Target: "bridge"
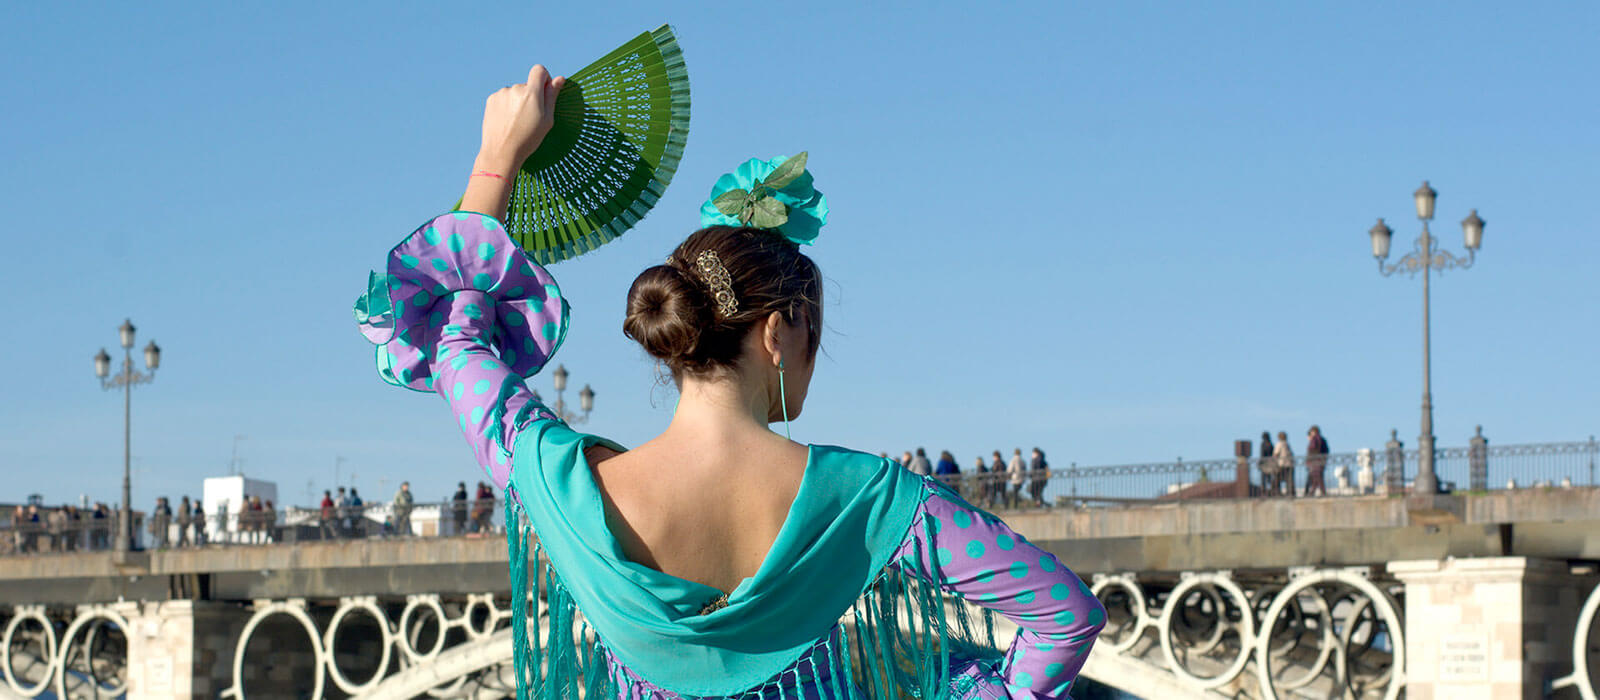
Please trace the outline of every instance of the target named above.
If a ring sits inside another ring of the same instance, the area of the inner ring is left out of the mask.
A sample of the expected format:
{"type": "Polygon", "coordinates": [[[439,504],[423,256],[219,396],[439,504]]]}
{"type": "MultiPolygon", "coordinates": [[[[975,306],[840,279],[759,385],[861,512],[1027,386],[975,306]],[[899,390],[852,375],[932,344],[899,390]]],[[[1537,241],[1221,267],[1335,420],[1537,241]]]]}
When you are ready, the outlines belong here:
{"type": "MultiPolygon", "coordinates": [[[[1402,470],[1412,452],[1365,486],[1333,483],[1329,498],[1262,498],[1250,481],[1250,460],[1056,470],[1045,493],[1055,507],[1002,511],[1009,524],[1082,574],[1108,609],[1108,623],[1084,675],[1142,697],[1596,698],[1600,671],[1600,487],[1584,479],[1595,455],[1592,441],[1463,453],[1458,475],[1441,459],[1444,481],[1484,486],[1472,473],[1486,457],[1492,473],[1515,473],[1504,488],[1470,488],[1435,495],[1412,492],[1402,470]]],[[[311,541],[128,553],[70,552],[0,558],[0,697],[426,697],[505,698],[511,686],[506,548],[499,535],[311,541]]],[[[1387,459],[1357,453],[1330,456],[1330,465],[1364,469],[1387,459]]]]}

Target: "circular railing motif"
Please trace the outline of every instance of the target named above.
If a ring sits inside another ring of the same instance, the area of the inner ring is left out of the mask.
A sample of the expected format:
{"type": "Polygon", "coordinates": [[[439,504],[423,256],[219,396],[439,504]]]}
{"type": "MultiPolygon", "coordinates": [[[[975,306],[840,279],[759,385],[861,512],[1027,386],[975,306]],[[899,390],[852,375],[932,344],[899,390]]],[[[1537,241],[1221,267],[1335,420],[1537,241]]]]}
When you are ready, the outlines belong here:
{"type": "Polygon", "coordinates": [[[130,625],[122,615],[108,606],[89,606],[84,608],[61,636],[61,655],[54,664],[56,694],[58,698],[76,697],[82,693],[69,693],[68,683],[69,677],[77,680],[76,686],[90,685],[89,697],[115,697],[126,692],[126,668],[127,651],[126,640],[122,646],[121,659],[107,658],[103,655],[97,655],[95,641],[101,629],[109,623],[120,630],[124,640],[128,639],[130,625]],[[109,665],[113,676],[119,668],[124,675],[115,685],[105,686],[99,682],[106,669],[109,665]],[[75,645],[74,641],[81,631],[85,635],[84,645],[75,645]]]}
{"type": "Polygon", "coordinates": [[[53,681],[58,642],[53,622],[47,617],[43,606],[18,606],[5,629],[2,648],[0,648],[0,668],[3,672],[5,681],[12,691],[25,697],[33,697],[43,693],[53,681]],[[37,641],[44,655],[27,654],[25,658],[31,662],[29,668],[20,672],[16,667],[17,658],[13,651],[20,640],[25,644],[30,640],[37,641]],[[23,627],[30,621],[40,628],[38,632],[30,632],[23,627]],[[18,678],[32,675],[36,680],[29,682],[18,678]],[[42,660],[43,668],[37,668],[42,660]]]}
{"type": "Polygon", "coordinates": [[[1149,615],[1147,603],[1141,588],[1131,573],[1106,576],[1097,576],[1091,590],[1106,610],[1106,623],[1096,647],[1109,650],[1115,653],[1122,653],[1137,644],[1145,630],[1155,626],[1155,619],[1149,615]]]}
{"type": "Polygon", "coordinates": [[[1091,590],[1107,610],[1107,622],[1093,653],[1114,653],[1162,670],[1196,691],[1223,692],[1241,697],[1328,696],[1363,698],[1397,697],[1405,685],[1402,616],[1398,600],[1382,585],[1367,579],[1367,569],[1310,570],[1233,572],[1187,572],[1176,578],[1125,573],[1096,576],[1091,590]]]}
{"type": "Polygon", "coordinates": [[[232,669],[233,685],[222,693],[222,697],[232,697],[238,700],[246,700],[244,689],[244,667],[246,650],[253,634],[262,621],[274,615],[287,615],[299,623],[307,633],[316,660],[311,698],[322,698],[327,673],[328,657],[316,628],[316,624],[306,612],[304,599],[292,599],[285,602],[273,602],[260,606],[247,622],[240,634],[236,647],[232,669]]]}
{"type": "Polygon", "coordinates": [[[395,644],[395,636],[384,613],[378,606],[374,597],[343,598],[339,607],[327,624],[322,641],[322,647],[325,651],[328,676],[340,690],[351,695],[359,695],[376,687],[383,679],[389,666],[392,648],[395,644]],[[380,630],[381,648],[379,660],[372,674],[366,681],[357,684],[349,679],[339,665],[336,642],[343,623],[351,617],[352,613],[368,615],[380,630]]]}
{"type": "Polygon", "coordinates": [[[1600,611],[1600,585],[1596,585],[1588,597],[1580,612],[1574,632],[1572,648],[1572,664],[1574,668],[1572,673],[1554,682],[1551,687],[1553,691],[1568,687],[1575,687],[1584,700],[1597,700],[1600,696],[1596,690],[1595,677],[1590,665],[1594,657],[1600,657],[1600,639],[1595,634],[1597,615],[1600,611]]]}
{"type": "Polygon", "coordinates": [[[1187,576],[1169,593],[1158,623],[1158,636],[1163,654],[1170,671],[1196,688],[1209,690],[1225,685],[1238,676],[1250,659],[1250,648],[1255,638],[1255,618],[1245,592],[1226,574],[1203,573],[1187,576]],[[1189,654],[1216,658],[1218,650],[1225,661],[1221,672],[1211,676],[1201,676],[1189,667],[1189,654]],[[1234,637],[1230,652],[1222,642],[1230,632],[1234,637]],[[1175,643],[1180,635],[1189,643],[1180,648],[1175,643]]]}
{"type": "Polygon", "coordinates": [[[1300,606],[1303,619],[1305,600],[1313,605],[1317,624],[1305,628],[1316,641],[1318,651],[1299,676],[1273,670],[1284,669],[1289,663],[1273,664],[1273,656],[1288,660],[1292,654],[1273,651],[1285,647],[1270,632],[1257,639],[1254,650],[1259,694],[1263,699],[1276,700],[1279,690],[1299,690],[1326,674],[1330,656],[1333,664],[1330,689],[1342,697],[1363,697],[1380,693],[1385,700],[1397,699],[1404,686],[1405,643],[1403,621],[1398,603],[1389,593],[1360,574],[1342,570],[1320,570],[1294,577],[1274,598],[1262,617],[1261,628],[1276,631],[1279,620],[1291,606],[1300,606]],[[1385,656],[1379,645],[1387,647],[1387,662],[1371,662],[1371,673],[1352,673],[1351,657],[1385,656]],[[1353,644],[1357,653],[1351,654],[1353,644]]]}

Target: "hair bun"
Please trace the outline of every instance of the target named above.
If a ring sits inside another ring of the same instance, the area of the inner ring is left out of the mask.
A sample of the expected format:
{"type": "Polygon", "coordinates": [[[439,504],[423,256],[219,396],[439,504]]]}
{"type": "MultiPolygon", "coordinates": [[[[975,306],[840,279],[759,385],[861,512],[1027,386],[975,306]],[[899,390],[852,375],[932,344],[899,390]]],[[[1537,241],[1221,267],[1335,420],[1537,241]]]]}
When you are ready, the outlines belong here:
{"type": "Polygon", "coordinates": [[[672,366],[679,366],[696,353],[704,329],[712,324],[711,301],[704,289],[682,271],[670,265],[656,265],[641,272],[629,290],[623,330],[626,336],[640,343],[650,355],[672,366]]]}

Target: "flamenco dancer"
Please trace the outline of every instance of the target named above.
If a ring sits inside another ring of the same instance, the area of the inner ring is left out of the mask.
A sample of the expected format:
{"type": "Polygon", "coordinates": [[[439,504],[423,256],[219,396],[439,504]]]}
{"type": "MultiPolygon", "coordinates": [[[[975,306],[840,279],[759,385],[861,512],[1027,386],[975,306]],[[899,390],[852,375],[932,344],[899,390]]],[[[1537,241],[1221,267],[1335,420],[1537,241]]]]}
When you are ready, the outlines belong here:
{"type": "Polygon", "coordinates": [[[943,486],[875,455],[836,447],[796,443],[768,427],[801,415],[815,366],[823,304],[820,270],[801,250],[827,220],[827,206],[799,157],[748,162],[721,178],[701,213],[705,227],[689,235],[661,264],[642,270],[628,291],[623,332],[668,369],[681,396],[670,424],[660,435],[631,449],[568,427],[523,385],[549,360],[564,338],[569,307],[554,279],[509,238],[502,224],[514,175],[552,126],[552,107],[563,82],[534,65],[527,83],[501,89],[485,102],[482,144],[460,208],[425,223],[394,248],[357,308],[363,331],[377,344],[379,371],[391,383],[442,394],[492,483],[506,492],[512,567],[516,666],[521,698],[738,696],[772,698],[959,697],[1065,698],[1104,622],[1104,610],[1083,582],[1056,558],[943,486]],[[963,600],[1004,616],[1020,629],[1008,648],[992,647],[993,618],[971,619],[963,600]],[[739,208],[771,210],[780,203],[787,221],[761,229],[739,208]]]}

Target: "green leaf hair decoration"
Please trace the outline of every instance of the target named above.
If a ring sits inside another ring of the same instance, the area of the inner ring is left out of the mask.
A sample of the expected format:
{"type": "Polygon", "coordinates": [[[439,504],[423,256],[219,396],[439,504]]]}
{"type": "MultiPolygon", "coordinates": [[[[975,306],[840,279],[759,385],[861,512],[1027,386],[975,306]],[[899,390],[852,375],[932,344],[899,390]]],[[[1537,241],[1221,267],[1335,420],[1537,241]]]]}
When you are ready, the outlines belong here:
{"type": "Polygon", "coordinates": [[[689,126],[690,90],[683,56],[670,25],[642,34],[569,77],[557,100],[552,128],[536,152],[524,163],[516,179],[505,221],[509,235],[539,263],[548,265],[592,251],[626,232],[646,215],[664,193],[682,158],[689,126]]]}
{"type": "Polygon", "coordinates": [[[769,161],[750,159],[733,172],[722,175],[713,187],[710,199],[701,206],[702,226],[723,225],[745,226],[775,230],[797,245],[810,244],[827,220],[828,208],[826,197],[815,189],[811,175],[806,169],[808,153],[803,151],[791,157],[779,157],[769,161]]]}

